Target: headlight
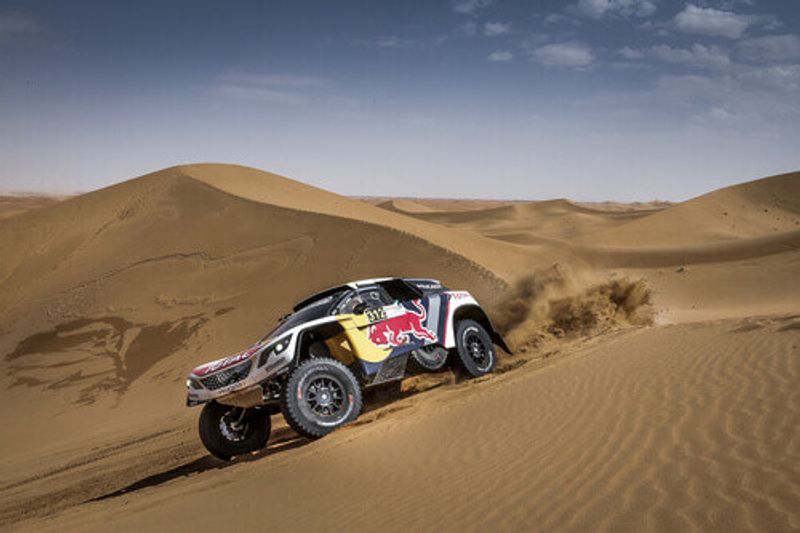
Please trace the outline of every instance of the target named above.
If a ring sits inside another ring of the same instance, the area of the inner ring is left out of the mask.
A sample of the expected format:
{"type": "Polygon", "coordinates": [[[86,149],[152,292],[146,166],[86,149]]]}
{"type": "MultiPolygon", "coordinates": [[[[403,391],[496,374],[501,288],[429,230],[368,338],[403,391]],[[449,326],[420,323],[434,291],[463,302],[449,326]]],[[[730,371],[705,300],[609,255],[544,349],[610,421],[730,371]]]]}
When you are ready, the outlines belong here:
{"type": "Polygon", "coordinates": [[[291,334],[275,342],[266,348],[262,351],[259,357],[258,367],[263,367],[266,363],[269,358],[272,354],[279,354],[285,351],[288,347],[290,343],[291,339],[291,334]]]}
{"type": "Polygon", "coordinates": [[[186,384],[187,388],[189,388],[197,390],[202,390],[202,385],[196,380],[190,378],[186,380],[186,384]]]}

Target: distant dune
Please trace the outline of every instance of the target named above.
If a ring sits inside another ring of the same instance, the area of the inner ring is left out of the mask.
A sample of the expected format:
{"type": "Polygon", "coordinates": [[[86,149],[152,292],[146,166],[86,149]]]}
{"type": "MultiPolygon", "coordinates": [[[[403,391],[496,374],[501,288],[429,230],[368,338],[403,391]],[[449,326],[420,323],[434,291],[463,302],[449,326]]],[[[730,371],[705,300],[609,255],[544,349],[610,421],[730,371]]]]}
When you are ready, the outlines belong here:
{"type": "Polygon", "coordinates": [[[105,530],[258,528],[584,530],[797,530],[800,526],[800,395],[800,173],[776,176],[722,189],[679,204],[582,204],[563,199],[537,202],[348,198],[257,169],[229,165],[203,164],[174,167],[60,201],[0,201],[0,364],[2,368],[0,527],[24,530],[105,530]],[[268,449],[226,465],[206,456],[196,435],[197,410],[184,407],[185,373],[196,364],[236,351],[260,336],[302,296],[345,280],[385,275],[431,276],[479,295],[519,351],[501,362],[499,374],[460,384],[448,373],[406,380],[402,399],[372,406],[358,422],[315,443],[302,440],[276,419],[268,449]]]}
{"type": "Polygon", "coordinates": [[[31,210],[51,205],[61,200],[61,197],[53,196],[47,196],[31,194],[18,195],[0,196],[0,219],[8,218],[25,212],[31,210]]]}
{"type": "Polygon", "coordinates": [[[645,246],[672,246],[713,242],[759,237],[800,230],[800,174],[794,173],[759,180],[718,190],[660,211],[629,224],[590,235],[592,241],[618,245],[645,246]]]}
{"type": "Polygon", "coordinates": [[[519,200],[501,200],[467,199],[427,198],[414,197],[404,198],[376,197],[354,197],[365,202],[385,208],[400,211],[461,211],[492,208],[515,203],[522,203],[525,201],[519,200]]]}

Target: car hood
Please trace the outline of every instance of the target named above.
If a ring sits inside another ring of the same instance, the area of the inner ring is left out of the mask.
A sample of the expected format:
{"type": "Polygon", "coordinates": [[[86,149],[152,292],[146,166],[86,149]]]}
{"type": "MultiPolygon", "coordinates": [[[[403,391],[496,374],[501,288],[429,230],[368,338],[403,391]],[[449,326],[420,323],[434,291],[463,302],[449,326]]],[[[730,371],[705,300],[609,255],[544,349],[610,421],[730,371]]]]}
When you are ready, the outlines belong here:
{"type": "Polygon", "coordinates": [[[201,365],[192,370],[191,375],[198,377],[204,377],[208,375],[231,367],[247,359],[260,352],[266,346],[266,342],[262,342],[241,352],[216,360],[201,365]]]}

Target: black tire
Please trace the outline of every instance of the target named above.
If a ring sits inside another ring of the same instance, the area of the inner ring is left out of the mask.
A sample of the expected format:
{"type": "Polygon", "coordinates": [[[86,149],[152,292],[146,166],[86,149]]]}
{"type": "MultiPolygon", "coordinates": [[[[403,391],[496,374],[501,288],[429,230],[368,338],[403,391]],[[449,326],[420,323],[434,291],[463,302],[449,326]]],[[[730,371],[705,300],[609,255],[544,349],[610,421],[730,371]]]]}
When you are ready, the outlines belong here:
{"type": "Polygon", "coordinates": [[[208,451],[214,456],[223,460],[228,460],[235,456],[249,453],[260,450],[266,446],[271,429],[270,417],[264,412],[253,409],[247,409],[211,402],[203,407],[199,421],[199,432],[201,440],[208,451]]]}
{"type": "Polygon", "coordinates": [[[456,323],[456,348],[458,367],[467,377],[476,378],[492,372],[495,367],[497,358],[493,343],[490,336],[481,324],[472,320],[463,320],[456,323]]]}
{"type": "Polygon", "coordinates": [[[299,434],[310,439],[316,439],[324,436],[341,426],[356,419],[360,415],[362,407],[362,394],[360,385],[351,371],[339,361],[329,358],[314,358],[305,361],[296,367],[288,378],[285,391],[282,397],[281,410],[289,426],[299,434]]]}
{"type": "Polygon", "coordinates": [[[435,372],[441,370],[446,365],[448,358],[448,350],[440,345],[429,345],[414,350],[410,353],[409,362],[410,370],[415,373],[435,372]]]}

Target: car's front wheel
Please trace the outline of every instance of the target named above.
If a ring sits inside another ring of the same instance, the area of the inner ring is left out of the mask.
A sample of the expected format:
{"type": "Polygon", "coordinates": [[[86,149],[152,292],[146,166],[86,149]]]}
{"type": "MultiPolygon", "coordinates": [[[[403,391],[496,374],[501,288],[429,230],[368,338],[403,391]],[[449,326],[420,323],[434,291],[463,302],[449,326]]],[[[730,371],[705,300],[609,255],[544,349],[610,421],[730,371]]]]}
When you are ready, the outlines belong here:
{"type": "Polygon", "coordinates": [[[320,438],[341,426],[356,419],[361,412],[362,404],[361,388],[356,378],[348,368],[338,361],[330,358],[314,358],[305,361],[296,367],[287,380],[285,392],[282,398],[282,412],[289,426],[302,436],[312,439],[320,438]]]}
{"type": "Polygon", "coordinates": [[[204,406],[199,419],[199,431],[201,440],[208,451],[217,458],[228,460],[235,456],[253,452],[261,449],[266,446],[271,429],[270,417],[263,411],[243,408],[220,404],[216,402],[210,402],[204,406]]]}
{"type": "Polygon", "coordinates": [[[459,321],[456,326],[456,347],[458,366],[470,377],[479,377],[489,373],[493,370],[496,364],[496,353],[491,338],[482,325],[475,321],[469,319],[459,321]]]}

